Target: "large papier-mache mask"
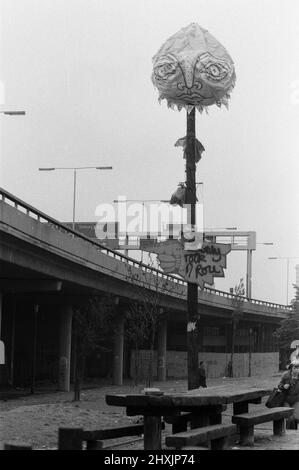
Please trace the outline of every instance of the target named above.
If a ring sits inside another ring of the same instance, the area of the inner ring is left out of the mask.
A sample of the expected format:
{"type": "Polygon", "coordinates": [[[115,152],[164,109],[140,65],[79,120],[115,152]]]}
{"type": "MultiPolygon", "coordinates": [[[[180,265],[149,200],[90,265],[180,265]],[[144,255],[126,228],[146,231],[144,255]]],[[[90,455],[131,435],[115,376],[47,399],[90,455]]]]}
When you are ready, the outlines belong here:
{"type": "Polygon", "coordinates": [[[159,92],[159,101],[166,99],[169,107],[174,108],[176,105],[179,110],[185,108],[189,111],[195,107],[201,112],[209,106],[215,104],[221,108],[222,104],[227,106],[231,91],[234,86],[236,77],[233,61],[226,50],[211,34],[196,23],[192,23],[175,34],[165,42],[153,58],[153,67],[152,80],[159,92]]]}

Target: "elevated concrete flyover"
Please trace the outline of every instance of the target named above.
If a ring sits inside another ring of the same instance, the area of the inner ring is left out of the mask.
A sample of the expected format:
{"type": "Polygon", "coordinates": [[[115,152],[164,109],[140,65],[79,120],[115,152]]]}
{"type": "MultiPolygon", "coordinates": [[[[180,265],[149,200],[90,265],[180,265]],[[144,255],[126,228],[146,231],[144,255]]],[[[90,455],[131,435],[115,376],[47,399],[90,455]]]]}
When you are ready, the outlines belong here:
{"type": "MultiPolygon", "coordinates": [[[[34,285],[35,280],[42,281],[58,281],[62,282],[61,290],[74,295],[96,290],[111,293],[121,297],[136,298],[136,289],[142,287],[161,293],[161,306],[185,312],[186,306],[187,285],[184,281],[174,276],[165,274],[158,270],[111,250],[79,233],[71,230],[59,222],[25,203],[6,191],[0,189],[0,267],[1,271],[0,290],[10,290],[17,286],[21,271],[23,281],[34,285]]],[[[236,295],[209,288],[199,292],[199,314],[205,311],[215,315],[233,311],[235,307],[236,295]]],[[[274,319],[283,318],[288,310],[286,306],[253,299],[242,298],[244,313],[253,317],[257,315],[274,319]]],[[[38,293],[38,283],[35,289],[38,293]]]]}
{"type": "MultiPolygon", "coordinates": [[[[108,293],[123,301],[122,307],[130,300],[139,300],[144,288],[158,297],[159,306],[167,312],[168,321],[186,322],[187,300],[187,285],[182,279],[169,275],[110,249],[69,228],[4,190],[0,188],[0,315],[2,297],[12,300],[21,294],[23,300],[29,299],[32,305],[44,304],[57,306],[57,320],[60,324],[60,381],[62,389],[67,389],[69,385],[71,346],[70,334],[72,319],[70,307],[82,298],[90,295],[108,293]]],[[[289,307],[263,301],[238,297],[232,294],[205,287],[204,291],[199,291],[198,314],[211,323],[219,320],[228,325],[238,300],[242,302],[242,312],[249,323],[278,325],[280,321],[289,311],[289,307]]],[[[121,312],[115,343],[115,383],[122,383],[122,367],[120,345],[123,349],[123,312],[121,312]]],[[[164,322],[159,341],[160,347],[159,357],[166,357],[167,322],[164,322]]],[[[164,367],[159,376],[165,379],[165,365],[164,367]]]]}

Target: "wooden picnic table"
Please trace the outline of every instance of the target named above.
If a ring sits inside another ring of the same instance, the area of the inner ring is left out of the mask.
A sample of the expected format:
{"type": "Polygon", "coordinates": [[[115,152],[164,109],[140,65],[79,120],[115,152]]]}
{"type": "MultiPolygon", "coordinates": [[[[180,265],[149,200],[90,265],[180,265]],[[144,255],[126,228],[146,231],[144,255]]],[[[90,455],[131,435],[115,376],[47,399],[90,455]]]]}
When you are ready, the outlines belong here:
{"type": "Polygon", "coordinates": [[[106,402],[108,405],[125,407],[128,416],[142,415],[144,418],[144,449],[151,450],[161,449],[162,442],[161,437],[161,416],[174,416],[186,411],[190,412],[194,414],[194,419],[198,427],[210,424],[211,412],[213,415],[213,409],[216,419],[212,422],[221,422],[221,412],[220,410],[222,405],[233,404],[233,415],[247,413],[249,408],[249,403],[261,403],[262,397],[270,394],[273,388],[267,388],[242,386],[232,385],[231,384],[212,387],[195,389],[184,393],[176,393],[150,392],[135,394],[113,394],[106,395],[106,402]]]}

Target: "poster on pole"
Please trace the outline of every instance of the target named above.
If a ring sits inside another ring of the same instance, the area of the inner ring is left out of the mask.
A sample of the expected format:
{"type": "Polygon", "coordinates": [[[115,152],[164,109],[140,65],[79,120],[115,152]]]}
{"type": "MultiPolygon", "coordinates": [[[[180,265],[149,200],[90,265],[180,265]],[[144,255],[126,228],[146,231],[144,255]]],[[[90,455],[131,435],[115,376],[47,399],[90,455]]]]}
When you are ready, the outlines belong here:
{"type": "Polygon", "coordinates": [[[224,270],[226,267],[226,256],[231,250],[231,246],[227,244],[205,243],[200,250],[192,251],[184,251],[181,269],[185,270],[183,276],[185,281],[199,285],[202,290],[205,284],[214,285],[214,278],[219,277],[224,277],[224,270]]]}
{"type": "Polygon", "coordinates": [[[157,243],[153,246],[146,249],[152,253],[156,253],[159,264],[162,270],[166,273],[180,275],[186,282],[196,284],[203,290],[205,284],[213,285],[215,277],[224,277],[224,270],[226,267],[226,256],[231,250],[231,244],[225,244],[204,242],[199,250],[185,250],[182,242],[178,240],[168,240],[164,242],[157,243]]]}

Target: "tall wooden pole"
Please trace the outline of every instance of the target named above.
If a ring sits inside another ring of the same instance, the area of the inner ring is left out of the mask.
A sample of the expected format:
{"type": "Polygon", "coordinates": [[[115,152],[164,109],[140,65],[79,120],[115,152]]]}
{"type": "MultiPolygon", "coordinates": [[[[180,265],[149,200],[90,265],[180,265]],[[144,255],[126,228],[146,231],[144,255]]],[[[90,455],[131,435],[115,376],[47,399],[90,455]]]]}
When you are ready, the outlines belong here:
{"type": "Polygon", "coordinates": [[[75,217],[76,209],[76,169],[74,169],[74,181],[73,198],[73,216],[72,229],[75,230],[75,221],[76,215],[75,217]]]}
{"type": "MultiPolygon", "coordinates": [[[[198,338],[196,324],[198,317],[197,311],[198,299],[198,284],[188,283],[187,292],[187,302],[188,306],[187,315],[187,332],[188,376],[188,390],[194,389],[199,387],[198,364],[198,338]]],[[[195,227],[196,221],[196,173],[195,150],[195,109],[194,107],[190,113],[187,112],[187,135],[186,158],[186,198],[185,202],[188,208],[188,224],[195,227]]]]}

